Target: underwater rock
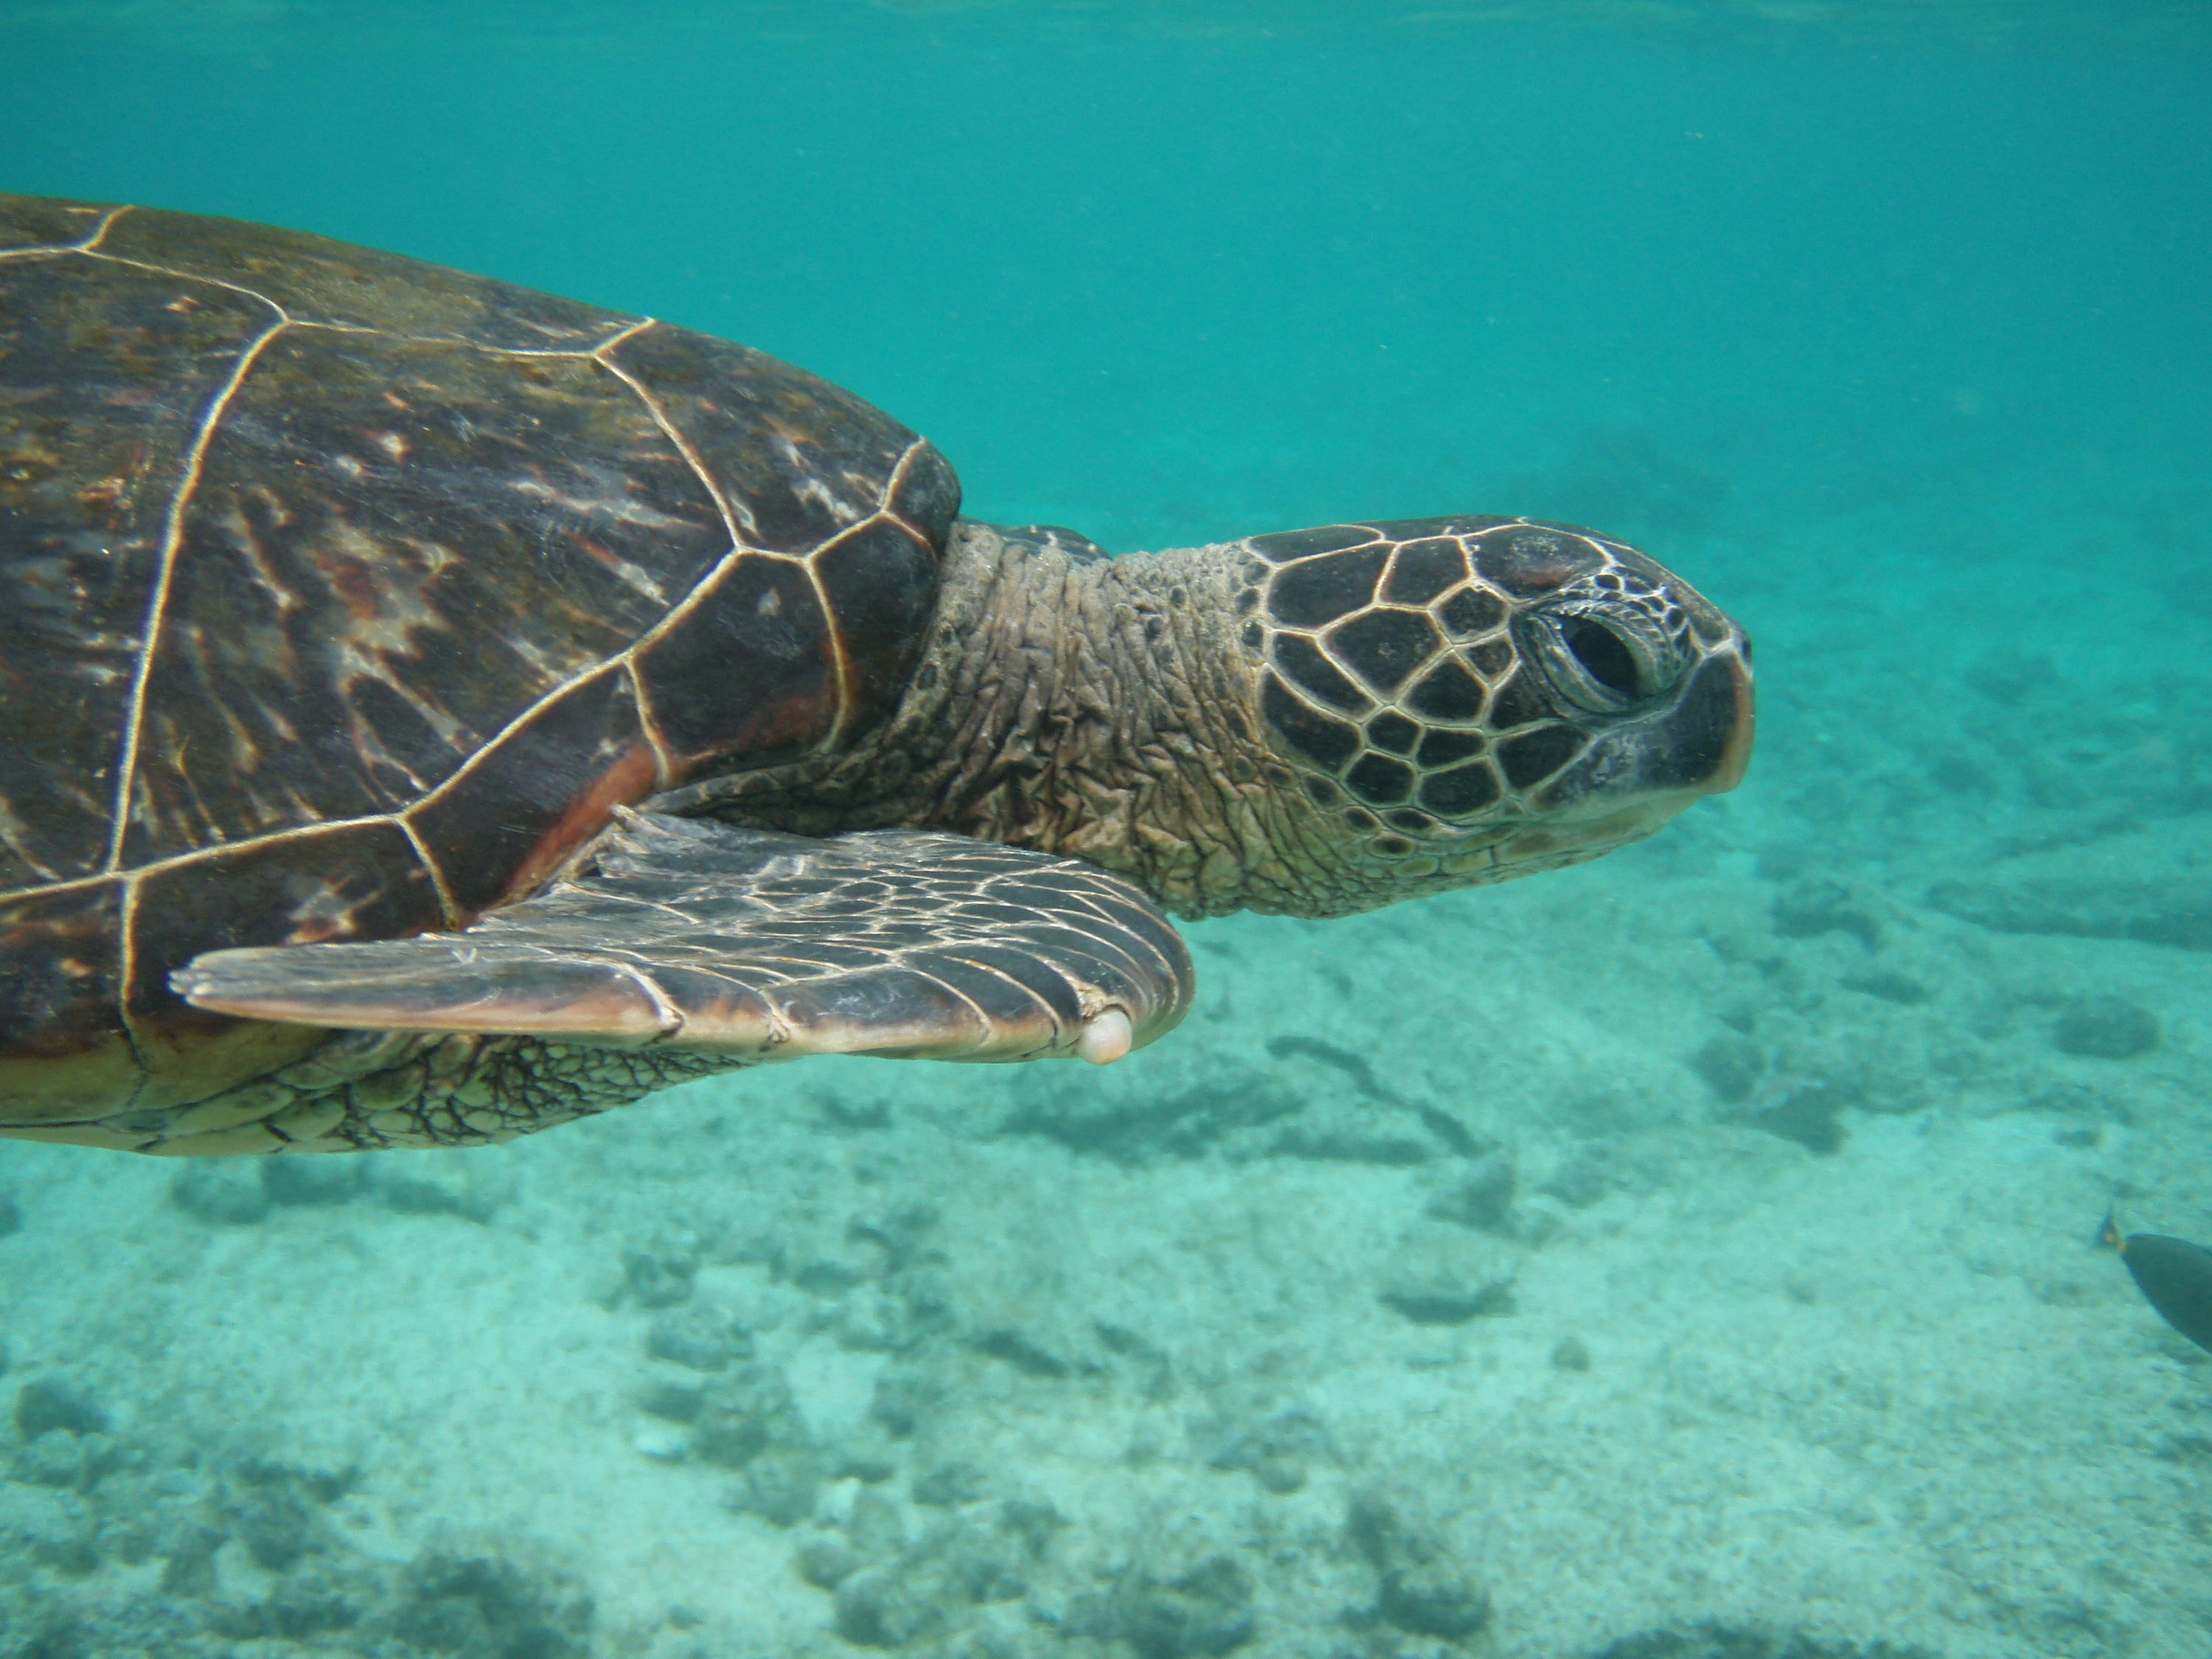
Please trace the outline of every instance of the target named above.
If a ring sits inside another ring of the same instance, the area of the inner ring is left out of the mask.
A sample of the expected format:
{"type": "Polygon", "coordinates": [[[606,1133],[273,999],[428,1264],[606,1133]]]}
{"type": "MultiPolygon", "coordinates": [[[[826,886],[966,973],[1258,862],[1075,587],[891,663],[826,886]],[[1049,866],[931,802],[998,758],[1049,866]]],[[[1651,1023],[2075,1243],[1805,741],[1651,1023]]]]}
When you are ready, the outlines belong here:
{"type": "Polygon", "coordinates": [[[1375,1613],[1385,1623],[1404,1632],[1459,1643],[1481,1632],[1492,1616],[1490,1594],[1455,1556],[1437,1528],[1410,1520],[1400,1506],[1383,1495],[1371,1492],[1355,1496],[1347,1510],[1346,1535],[1379,1576],[1375,1613]]]}
{"type": "Polygon", "coordinates": [[[725,1310],[700,1304],[662,1316],[648,1328],[644,1346],[649,1357],[667,1361],[692,1370],[710,1374],[726,1371],[735,1361],[752,1356],[752,1336],[725,1310]]]}
{"type": "Polygon", "coordinates": [[[1845,988],[1901,1006],[1917,1006],[1932,1000],[1933,994],[1923,983],[1903,973],[1887,969],[1878,969],[1869,974],[1841,975],[1838,982],[1845,988]]]}
{"type": "Polygon", "coordinates": [[[623,1256],[623,1289],[629,1301],[648,1310],[674,1307],[690,1299],[700,1263],[695,1243],[686,1238],[659,1237],[641,1246],[626,1250],[623,1256]]]}
{"type": "Polygon", "coordinates": [[[1488,1592],[1467,1580],[1449,1562],[1424,1562],[1395,1568],[1383,1574],[1376,1607],[1385,1622],[1407,1633],[1461,1642],[1480,1632],[1488,1624],[1492,1611],[1488,1592]]]}
{"type": "Polygon", "coordinates": [[[1060,1521],[1048,1505],[1009,1502],[993,1514],[947,1519],[911,1547],[895,1549],[879,1531],[874,1539],[862,1535],[858,1503],[844,1558],[830,1549],[817,1549],[799,1560],[802,1575],[836,1576],[834,1620],[837,1634],[857,1645],[896,1649],[933,1638],[966,1624],[982,1607],[1018,1599],[1028,1592],[1027,1573],[1047,1548],[1060,1521]],[[854,1559],[870,1562],[854,1571],[847,1565],[854,1559]]]}
{"type": "Polygon", "coordinates": [[[802,1446],[787,1446],[765,1450],[745,1463],[739,1483],[729,1499],[732,1509],[757,1516],[779,1528],[788,1528],[810,1518],[814,1513],[822,1485],[819,1462],[811,1448],[802,1446]]]}
{"type": "Polygon", "coordinates": [[[821,1448],[823,1467],[829,1480],[853,1479],[866,1486],[878,1486],[891,1480],[897,1474],[897,1464],[890,1446],[880,1434],[861,1428],[836,1437],[830,1443],[821,1448]]]}
{"type": "Polygon", "coordinates": [[[1312,1465],[1328,1457],[1329,1443],[1325,1426],[1318,1417],[1304,1406],[1291,1406],[1240,1422],[1228,1414],[1194,1425],[1193,1436],[1207,1465],[1217,1470],[1249,1472],[1263,1490],[1285,1497],[1305,1487],[1312,1465]]]}
{"type": "Polygon", "coordinates": [[[1717,1098],[1726,1104],[1739,1104],[1750,1098],[1765,1066],[1765,1055],[1760,1046],[1746,1035],[1732,1031],[1721,1031],[1710,1037],[1689,1059],[1686,1064],[1704,1079],[1717,1098]]]}
{"type": "MultiPolygon", "coordinates": [[[[535,1570],[493,1550],[434,1548],[404,1566],[342,1546],[321,1506],[344,1495],[358,1478],[354,1469],[308,1468],[214,1454],[189,1437],[142,1445],[51,1422],[32,1443],[41,1448],[78,1446],[91,1471],[79,1488],[0,1481],[0,1653],[10,1659],[95,1659],[106,1655],[220,1659],[251,1653],[277,1659],[583,1659],[588,1650],[592,1603],[563,1575],[535,1570]],[[39,1572],[88,1581],[70,1588],[69,1618],[48,1620],[39,1572]]],[[[28,1415],[84,1422],[98,1404],[52,1389],[33,1393],[28,1415]]]]}
{"type": "Polygon", "coordinates": [[[978,1501],[988,1489],[984,1473],[970,1462],[957,1460],[939,1464],[919,1475],[913,1483],[910,1494],[915,1504],[934,1507],[951,1507],[978,1501]]]}
{"type": "Polygon", "coordinates": [[[832,1331],[839,1346],[853,1352],[906,1353],[954,1322],[951,1297],[934,1273],[918,1270],[902,1273],[895,1285],[867,1285],[842,1298],[832,1321],[832,1331]]]}
{"type": "Polygon", "coordinates": [[[861,1568],[895,1561],[905,1550],[907,1540],[897,1505],[882,1493],[864,1491],[855,1497],[840,1535],[825,1535],[806,1540],[794,1553],[794,1565],[802,1580],[819,1589],[833,1590],[861,1568]]]}
{"type": "Polygon", "coordinates": [[[1077,1372],[1079,1364],[1065,1358],[1018,1329],[1001,1327],[978,1330],[967,1338],[969,1345],[979,1352],[1003,1362],[1027,1376],[1042,1379],[1062,1379],[1077,1372]]]}
{"type": "Polygon", "coordinates": [[[112,1449],[106,1435],[82,1435],[65,1428],[52,1428],[27,1443],[14,1460],[16,1478],[33,1485],[73,1490],[89,1488],[100,1473],[103,1453],[112,1449]]]}
{"type": "Polygon", "coordinates": [[[1581,1150],[1566,1158],[1537,1190],[1574,1209],[1584,1209],[1601,1200],[1620,1183],[1613,1167],[1613,1159],[1607,1149],[1592,1147],[1581,1150]]]}
{"type": "Polygon", "coordinates": [[[264,1221],[273,1204],[257,1172],[236,1161],[194,1160],[178,1170],[167,1184],[171,1201],[193,1218],[210,1224],[246,1225],[264,1221]]]}
{"type": "MultiPolygon", "coordinates": [[[[696,1379],[662,1376],[652,1378],[636,1397],[640,1409],[666,1422],[689,1425],[699,1417],[705,1386],[703,1382],[696,1379]]],[[[659,1449],[648,1454],[666,1461],[679,1461],[689,1449],[688,1440],[682,1449],[672,1455],[659,1449]]],[[[651,1443],[659,1446],[665,1443],[656,1440],[651,1443]]]]}
{"type": "Polygon", "coordinates": [[[1012,1091],[1024,1103],[1001,1125],[1002,1134],[1044,1136],[1071,1148],[1132,1166],[1164,1157],[1188,1158],[1205,1155],[1237,1132],[1267,1125],[1300,1111],[1309,1102],[1264,1073],[1246,1070],[1225,1072],[1204,1084],[1178,1093],[1132,1099],[1116,1091],[1070,1091],[1027,1076],[1016,1079],[1012,1091]]]}
{"type": "Polygon", "coordinates": [[[824,1298],[836,1297],[867,1282],[873,1275],[874,1265],[826,1253],[794,1264],[787,1270],[790,1283],[810,1296],[824,1298]]]}
{"type": "MultiPolygon", "coordinates": [[[[218,1607],[210,1622],[219,1633],[241,1642],[271,1638],[289,1645],[350,1632],[373,1620],[382,1588],[373,1577],[334,1563],[319,1562],[284,1577],[260,1600],[218,1607]]],[[[362,1651],[349,1644],[337,1652],[362,1651]]],[[[333,1650],[317,1644],[318,1654],[333,1650]]]]}
{"type": "Polygon", "coordinates": [[[899,1506],[888,1497],[873,1492],[857,1494],[845,1522],[844,1531],[848,1542],[864,1561],[893,1559],[904,1551],[908,1541],[899,1506]]]}
{"type": "Polygon", "coordinates": [[[1398,1316],[1419,1325],[1468,1325],[1479,1318],[1501,1318],[1513,1311],[1513,1277],[1509,1274],[1481,1283],[1455,1283],[1424,1274],[1410,1274],[1384,1285],[1376,1298],[1398,1316]]]}
{"type": "Polygon", "coordinates": [[[835,1594],[834,1629],[842,1638],[860,1647],[898,1648],[941,1634],[951,1623],[955,1596],[942,1564],[924,1561],[864,1569],[840,1581],[835,1594]]]}
{"type": "Polygon", "coordinates": [[[1442,1154],[1442,1150],[1423,1129],[1418,1118],[1403,1111],[1388,1110],[1379,1115],[1372,1107],[1329,1101],[1309,1108],[1270,1140],[1267,1155],[1330,1163],[1351,1163],[1389,1168],[1409,1167],[1426,1164],[1442,1154]]]}
{"type": "Polygon", "coordinates": [[[1802,1146],[1816,1155],[1832,1155],[1843,1147],[1848,1135],[1838,1116],[1844,1108],[1857,1103],[1861,1092],[1850,1086],[1823,1080],[1799,1085],[1773,1105],[1738,1116],[1735,1121],[1802,1146]]]}
{"type": "Polygon", "coordinates": [[[1548,1360],[1554,1369],[1574,1372],[1588,1372],[1592,1367],[1592,1357],[1586,1345],[1578,1338],[1570,1336],[1562,1339],[1553,1348],[1548,1360]]]}
{"type": "Polygon", "coordinates": [[[1101,1346],[1128,1376],[1137,1395],[1148,1403],[1157,1404],[1171,1398],[1177,1388],[1173,1360],[1165,1349],[1138,1332],[1108,1320],[1093,1320],[1091,1329],[1101,1346]]]}
{"type": "Polygon", "coordinates": [[[2147,1010],[2119,997],[2105,994],[2085,994],[2073,999],[2063,1009],[2052,1029],[2052,1042],[2062,1052],[2073,1056],[2116,1060],[2132,1058],[2157,1047],[2160,1036],[2158,1020],[2147,1010]]]}
{"type": "Polygon", "coordinates": [[[88,1574],[98,1565],[97,1539],[100,1519],[89,1502],[79,1492],[12,1481],[0,1482],[0,1559],[31,1560],[70,1574],[88,1574]]]}
{"type": "Polygon", "coordinates": [[[393,1597],[397,1607],[375,1622],[423,1653],[474,1659],[584,1659],[595,1612],[591,1596],[565,1573],[532,1568],[489,1550],[444,1548],[425,1551],[405,1568],[393,1597]]]}
{"type": "Polygon", "coordinates": [[[1365,1056],[1318,1038],[1292,1034],[1271,1039],[1267,1048],[1284,1074],[1247,1069],[1230,1069],[1179,1092],[1134,1097],[1118,1091],[1073,1092],[1023,1079],[1012,1091],[1023,1103],[1002,1123],[1003,1134],[1045,1136],[1073,1148],[1133,1166],[1159,1158],[1213,1155],[1242,1160],[1280,1157],[1402,1167],[1451,1156],[1471,1156],[1481,1149],[1475,1137],[1449,1113],[1384,1087],[1365,1056]]]}
{"type": "Polygon", "coordinates": [[[1993,931],[2014,933],[2130,939],[2197,951],[2212,951],[2212,882],[2181,872],[2162,878],[2086,882],[2062,878],[2032,878],[2004,883],[1954,880],[1935,883],[1925,896],[1932,908],[1993,931]]]}
{"type": "Polygon", "coordinates": [[[1231,1556],[1218,1553],[1164,1583],[1139,1570],[1127,1573],[1111,1595],[1108,1611],[1111,1631],[1142,1659],[1200,1659],[1231,1653],[1252,1640],[1257,1625],[1252,1609],[1255,1589],[1250,1572],[1231,1556]]]}
{"type": "Polygon", "coordinates": [[[1031,1559],[1042,1559],[1053,1540],[1069,1523],[1048,1500],[1039,1498],[1016,1498],[1005,1501],[1000,1507],[996,1519],[996,1526],[1008,1536],[1020,1541],[1031,1559]]]}
{"type": "Polygon", "coordinates": [[[269,1479],[246,1485],[242,1491],[234,1492],[228,1512],[232,1530],[258,1565],[275,1573],[287,1571],[319,1544],[317,1514],[302,1495],[282,1479],[269,1479]]]}
{"type": "Polygon", "coordinates": [[[0,1193],[0,1238],[21,1231],[22,1225],[21,1213],[19,1207],[11,1196],[4,1193],[0,1193]]]}
{"type": "Polygon", "coordinates": [[[213,1598],[219,1586],[215,1557],[227,1539],[219,1528],[204,1524],[193,1529],[178,1528],[155,1553],[163,1557],[163,1567],[159,1583],[161,1595],[176,1601],[187,1602],[213,1598]]]}
{"type": "Polygon", "coordinates": [[[1881,1640],[1869,1644],[1825,1641],[1801,1633],[1784,1633],[1705,1623],[1685,1631],[1657,1630],[1621,1638],[1591,1656],[1589,1659],[1937,1659],[1931,1650],[1915,1646],[1903,1648],[1881,1640]]]}
{"type": "Polygon", "coordinates": [[[708,1462],[737,1468],[772,1449],[786,1452],[811,1451],[807,1430],[783,1370],[763,1362],[746,1362],[708,1382],[699,1392],[692,1416],[690,1444],[693,1455],[708,1462]]]}
{"type": "Polygon", "coordinates": [[[1838,882],[1816,879],[1795,883],[1784,889],[1773,901],[1771,915],[1775,933],[1786,939],[1810,939],[1834,932],[1855,937],[1869,950],[1879,948],[1882,936],[1881,926],[1869,905],[1838,882]]]}
{"type": "Polygon", "coordinates": [[[65,1430],[79,1436],[106,1432],[112,1426],[109,1413],[86,1386],[59,1376],[40,1376],[24,1382],[18,1390],[14,1413],[17,1431],[28,1442],[52,1430],[65,1430]]]}
{"type": "Polygon", "coordinates": [[[868,1410],[869,1419],[895,1437],[911,1437],[943,1401],[945,1386],[922,1371],[896,1366],[882,1372],[876,1380],[868,1410]]]}
{"type": "Polygon", "coordinates": [[[1466,1172],[1429,1201],[1424,1211],[1429,1217],[1476,1230],[1495,1231],[1505,1229],[1516,1192],[1517,1175],[1512,1154],[1502,1147],[1491,1147],[1474,1158],[1466,1172]]]}
{"type": "Polygon", "coordinates": [[[875,1246],[884,1255],[884,1273],[896,1273],[908,1267],[926,1254],[926,1240],[939,1226],[942,1218],[939,1211],[929,1203],[915,1201],[898,1205],[888,1210],[857,1212],[848,1218],[846,1229],[848,1239],[875,1246]]]}
{"type": "Polygon", "coordinates": [[[582,1659],[588,1651],[592,1603],[566,1576],[534,1571],[489,1550],[427,1549],[404,1567],[339,1554],[315,1558],[286,1572],[250,1599],[216,1599],[212,1575],[185,1596],[164,1580],[166,1607],[198,1611],[208,1633],[228,1640],[218,1648],[170,1643],[151,1651],[213,1655],[252,1651],[404,1659],[582,1659]]]}
{"type": "Polygon", "coordinates": [[[832,1591],[860,1568],[862,1562],[842,1540],[830,1536],[806,1540],[794,1553],[793,1565],[800,1578],[811,1586],[827,1591],[832,1591]]]}
{"type": "Polygon", "coordinates": [[[1350,1084],[1359,1103],[1345,1097],[1340,1088],[1322,1087],[1307,1091],[1313,1098],[1299,1117],[1274,1136],[1267,1147],[1267,1154],[1401,1168],[1448,1156],[1474,1158],[1486,1149],[1461,1121],[1441,1109],[1406,1096],[1380,1080],[1367,1054],[1308,1034],[1292,1033],[1269,1038],[1266,1051],[1276,1060],[1317,1066],[1337,1073],[1350,1084]]]}

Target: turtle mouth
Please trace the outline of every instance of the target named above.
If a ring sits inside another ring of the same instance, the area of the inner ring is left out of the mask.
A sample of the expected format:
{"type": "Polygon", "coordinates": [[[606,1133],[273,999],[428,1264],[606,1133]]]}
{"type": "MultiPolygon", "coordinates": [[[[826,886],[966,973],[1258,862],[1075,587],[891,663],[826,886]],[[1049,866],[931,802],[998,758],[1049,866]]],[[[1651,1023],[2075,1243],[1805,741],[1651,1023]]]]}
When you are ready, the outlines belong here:
{"type": "Polygon", "coordinates": [[[1756,714],[1750,641],[1738,630],[1729,658],[1737,719],[1705,793],[1720,794],[1735,789],[1743,780],[1748,767],[1755,738],[1756,714]]]}

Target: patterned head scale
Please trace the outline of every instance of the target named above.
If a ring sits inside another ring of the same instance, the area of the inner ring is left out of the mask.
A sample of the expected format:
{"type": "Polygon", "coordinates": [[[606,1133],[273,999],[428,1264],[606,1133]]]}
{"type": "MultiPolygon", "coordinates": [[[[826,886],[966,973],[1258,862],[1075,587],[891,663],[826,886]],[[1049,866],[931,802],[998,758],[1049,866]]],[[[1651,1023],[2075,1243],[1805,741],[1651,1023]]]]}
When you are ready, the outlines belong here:
{"type": "Polygon", "coordinates": [[[1314,804],[1337,815],[1367,852],[1387,861],[1491,849],[1480,866],[1457,869],[1461,879],[1492,880],[1583,859],[1650,832],[1698,795],[1734,787],[1747,757],[1753,724],[1748,642],[1737,626],[1670,573],[1626,545],[1587,531],[1522,520],[1465,517],[1332,526],[1253,538],[1243,544],[1244,644],[1261,659],[1261,703],[1272,745],[1297,769],[1314,804]]]}

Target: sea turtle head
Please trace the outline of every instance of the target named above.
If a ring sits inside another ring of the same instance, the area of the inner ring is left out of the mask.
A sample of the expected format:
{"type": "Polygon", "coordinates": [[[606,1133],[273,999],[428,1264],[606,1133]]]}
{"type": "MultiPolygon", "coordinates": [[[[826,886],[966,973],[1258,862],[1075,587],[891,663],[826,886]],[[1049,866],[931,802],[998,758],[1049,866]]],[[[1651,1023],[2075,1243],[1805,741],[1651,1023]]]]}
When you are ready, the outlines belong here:
{"type": "Polygon", "coordinates": [[[895,826],[945,830],[1086,860],[1127,876],[1170,910],[1192,917],[1250,909],[1325,917],[1581,862],[1650,835],[1699,797],[1735,786],[1753,738],[1751,652],[1741,629],[1679,579],[1627,545],[1594,532],[1519,520],[1458,518],[1329,526],[1115,557],[1069,530],[959,521],[945,556],[942,591],[897,715],[842,750],[690,786],[661,805],[810,836],[895,826]]]}
{"type": "Polygon", "coordinates": [[[1265,740],[1302,800],[1303,841],[1328,871],[1323,883],[1346,909],[1365,908],[1419,891],[1494,882],[1586,860],[1649,836],[1700,797],[1733,788],[1744,774],[1754,729],[1751,648],[1743,630],[1675,575],[1625,544],[1588,530],[1519,520],[1465,517],[1332,526],[1255,537],[1236,544],[1242,643],[1255,677],[1265,740]]]}

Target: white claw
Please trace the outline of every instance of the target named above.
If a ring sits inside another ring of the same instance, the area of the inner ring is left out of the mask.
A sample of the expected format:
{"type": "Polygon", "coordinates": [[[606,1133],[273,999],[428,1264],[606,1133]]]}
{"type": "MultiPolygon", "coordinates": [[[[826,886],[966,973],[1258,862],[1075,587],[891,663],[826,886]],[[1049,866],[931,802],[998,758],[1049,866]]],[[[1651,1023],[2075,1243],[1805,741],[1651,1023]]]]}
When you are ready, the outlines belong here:
{"type": "Polygon", "coordinates": [[[1129,1016],[1119,1007],[1109,1007],[1086,1023],[1077,1041],[1076,1053],[1081,1059],[1096,1065],[1107,1065],[1125,1057],[1133,1046],[1133,1030],[1129,1016]]]}

